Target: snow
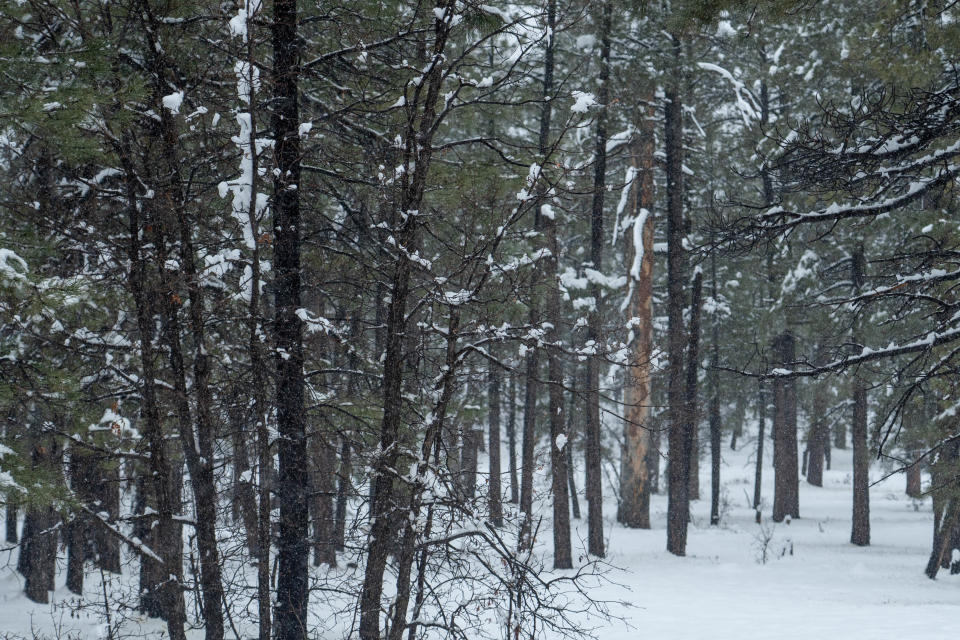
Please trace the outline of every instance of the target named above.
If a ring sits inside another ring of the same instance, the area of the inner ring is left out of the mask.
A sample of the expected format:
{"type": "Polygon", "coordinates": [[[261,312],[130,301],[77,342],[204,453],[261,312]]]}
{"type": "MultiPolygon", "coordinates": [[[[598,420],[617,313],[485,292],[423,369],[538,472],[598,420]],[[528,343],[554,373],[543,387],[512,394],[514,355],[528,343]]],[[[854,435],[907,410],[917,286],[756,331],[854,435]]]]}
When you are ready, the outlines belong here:
{"type": "Polygon", "coordinates": [[[575,113],[586,113],[590,107],[597,104],[594,94],[580,91],[572,91],[571,94],[575,101],[570,110],[575,113]]]}
{"type": "Polygon", "coordinates": [[[165,96],[162,99],[162,105],[173,114],[179,114],[184,97],[184,91],[178,91],[165,96]]]}
{"type": "MultiPolygon", "coordinates": [[[[702,500],[693,502],[686,557],[675,557],[665,552],[666,494],[651,496],[651,530],[626,529],[615,522],[616,507],[608,477],[604,484],[604,526],[607,545],[606,576],[589,578],[584,590],[592,598],[605,601],[613,620],[580,611],[577,600],[570,601],[573,618],[604,640],[634,640],[638,637],[677,640],[806,640],[819,637],[864,640],[946,639],[952,637],[949,620],[960,613],[960,578],[943,571],[935,582],[922,575],[929,551],[932,525],[931,500],[905,497],[902,473],[880,480],[886,470],[875,464],[871,473],[871,546],[857,547],[849,543],[852,487],[851,450],[832,450],[832,470],[825,470],[822,489],[800,480],[800,518],[776,525],[768,520],[773,492],[772,441],[765,441],[762,525],[756,525],[751,505],[756,441],[746,433],[739,451],[723,448],[720,526],[709,527],[709,472],[704,441],[700,475],[702,500]],[[766,563],[761,563],[763,538],[767,536],[766,563]]],[[[64,588],[65,571],[59,571],[51,605],[33,604],[23,594],[22,576],[10,569],[0,580],[0,616],[7,634],[33,638],[33,628],[52,634],[54,630],[80,638],[106,638],[104,622],[87,610],[71,617],[67,605],[75,598],[64,588]]],[[[337,616],[330,610],[342,602],[312,592],[309,625],[325,638],[340,640],[351,623],[350,616],[337,616]]],[[[535,520],[543,517],[535,550],[549,567],[552,541],[550,532],[549,464],[535,474],[535,520]]],[[[164,623],[131,613],[113,619],[124,628],[113,636],[158,640],[166,632],[164,623]]],[[[584,519],[571,521],[575,568],[584,566],[587,527],[584,519]]],[[[359,580],[363,568],[312,568],[312,579],[359,580]]],[[[123,576],[109,576],[108,594],[136,584],[136,562],[128,562],[123,576]]],[[[88,563],[85,600],[102,602],[98,571],[88,563]]],[[[234,620],[239,624],[246,605],[238,599],[231,602],[234,620]]],[[[246,637],[256,637],[248,614],[241,632],[246,637]]],[[[546,571],[543,579],[571,575],[571,571],[546,571]]],[[[201,640],[203,629],[188,630],[188,640],[201,640]]],[[[8,567],[16,565],[16,550],[7,553],[8,567]]],[[[487,454],[480,454],[480,472],[487,468],[487,454]]],[[[546,447],[537,447],[537,459],[546,459],[546,447]]],[[[580,506],[585,507],[582,483],[578,483],[580,506]]],[[[558,447],[568,444],[562,434],[554,441],[558,447]]],[[[546,633],[536,636],[551,640],[560,637],[546,633]]],[[[424,483],[431,487],[435,481],[425,476],[424,483]]],[[[576,478],[582,478],[583,468],[576,468],[576,478]]],[[[508,513],[516,506],[503,504],[508,513]]]]}
{"type": "Polygon", "coordinates": [[[556,446],[558,450],[563,450],[568,441],[566,434],[561,433],[556,436],[555,441],[556,446]]]}

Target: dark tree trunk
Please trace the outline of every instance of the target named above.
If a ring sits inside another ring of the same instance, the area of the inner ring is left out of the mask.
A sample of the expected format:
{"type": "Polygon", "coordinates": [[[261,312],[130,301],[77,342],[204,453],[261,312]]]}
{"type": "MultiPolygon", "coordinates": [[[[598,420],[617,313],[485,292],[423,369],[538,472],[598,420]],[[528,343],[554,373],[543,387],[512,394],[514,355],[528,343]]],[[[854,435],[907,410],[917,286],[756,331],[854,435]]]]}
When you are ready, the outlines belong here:
{"type": "Polygon", "coordinates": [[[693,498],[694,481],[698,490],[699,477],[692,472],[696,465],[697,449],[697,435],[699,419],[698,400],[698,381],[700,365],[699,361],[700,319],[702,307],[702,273],[698,270],[694,277],[692,288],[691,298],[686,377],[684,397],[684,411],[686,439],[685,444],[688,459],[687,468],[691,498],[693,498]]]}
{"type": "Polygon", "coordinates": [[[757,396],[758,429],[756,458],[755,463],[753,507],[755,512],[756,521],[759,525],[761,519],[762,475],[763,458],[765,442],[766,414],[766,395],[764,391],[764,385],[762,380],[758,381],[757,396]]]}
{"type": "Polygon", "coordinates": [[[869,487],[869,457],[867,437],[867,392],[862,384],[857,380],[853,395],[853,418],[852,425],[853,455],[853,508],[851,538],[851,543],[860,546],[866,546],[870,544],[869,487]]]}
{"type": "MultiPolygon", "coordinates": [[[[561,360],[559,328],[562,322],[562,313],[558,276],[558,263],[560,252],[558,237],[558,225],[555,212],[548,215],[542,209],[538,213],[542,224],[549,253],[543,260],[543,271],[546,284],[544,311],[549,324],[546,334],[548,345],[546,350],[548,363],[551,480],[553,506],[554,568],[563,569],[572,568],[572,557],[570,535],[570,512],[567,488],[568,440],[564,415],[563,376],[563,365],[561,360]]],[[[554,32],[556,25],[556,0],[547,0],[547,26],[548,32],[544,66],[543,103],[541,107],[539,146],[541,156],[547,159],[552,116],[554,59],[554,32]]]]}
{"type": "MultiPolygon", "coordinates": [[[[712,338],[711,397],[709,411],[709,425],[711,448],[711,510],[710,523],[715,526],[720,524],[720,483],[721,461],[721,438],[720,385],[719,373],[717,369],[719,362],[719,323],[715,310],[712,319],[712,338]]],[[[711,297],[715,305],[718,298],[718,289],[716,263],[716,253],[712,252],[710,257],[711,277],[711,297]]]]}
{"type": "Polygon", "coordinates": [[[577,427],[578,421],[576,420],[578,388],[576,371],[570,378],[571,389],[569,394],[569,405],[566,415],[568,443],[566,451],[566,458],[567,482],[569,489],[570,502],[573,519],[581,519],[581,513],[576,484],[574,468],[575,451],[574,444],[578,431],[577,427]]]}
{"type": "Polygon", "coordinates": [[[69,591],[77,595],[82,595],[83,589],[85,548],[87,540],[87,527],[85,514],[74,513],[67,527],[67,539],[68,553],[66,586],[69,591]]]}
{"type": "Polygon", "coordinates": [[[829,435],[825,427],[826,398],[815,388],[813,402],[813,421],[808,434],[808,459],[806,479],[809,484],[819,487],[823,487],[823,476],[825,448],[829,446],[829,435]]]}
{"type": "MultiPolygon", "coordinates": [[[[532,506],[536,405],[538,392],[539,350],[535,348],[529,348],[526,354],[525,392],[522,431],[520,471],[520,542],[521,548],[529,548],[532,543],[530,539],[532,528],[532,506]]],[[[531,320],[535,319],[535,312],[531,309],[531,320]]],[[[531,322],[531,327],[536,323],[531,322]]]]}
{"type": "MultiPolygon", "coordinates": [[[[774,379],[774,417],[773,415],[775,485],[773,511],[773,521],[782,522],[786,517],[799,518],[799,488],[796,402],[795,381],[778,377],[774,379]]],[[[773,350],[777,357],[777,362],[785,366],[795,360],[795,339],[791,333],[785,332],[774,339],[773,350]]]]}
{"type": "MultiPolygon", "coordinates": [[[[34,602],[44,604],[49,602],[49,592],[55,588],[55,581],[59,527],[61,520],[52,505],[29,500],[27,506],[23,540],[21,547],[22,562],[18,567],[25,578],[25,595],[34,602]]],[[[56,478],[58,467],[62,462],[62,453],[56,440],[51,437],[35,437],[31,449],[31,468],[37,472],[56,478]]]]}
{"type": "Polygon", "coordinates": [[[313,523],[313,566],[325,564],[331,567],[336,567],[336,550],[334,504],[334,480],[336,465],[336,451],[319,433],[314,433],[312,447],[313,460],[311,478],[312,499],[309,501],[313,523]]]}
{"type": "MultiPolygon", "coordinates": [[[[675,555],[685,556],[689,505],[689,465],[685,413],[683,368],[684,360],[685,332],[683,320],[685,271],[684,236],[682,152],[683,130],[682,106],[676,83],[666,89],[665,112],[665,132],[667,192],[668,294],[668,399],[670,424],[669,429],[667,550],[675,555]]],[[[672,36],[675,61],[679,65],[680,41],[672,36]]]]}
{"type": "Polygon", "coordinates": [[[272,27],[273,68],[272,73],[273,88],[271,121],[276,169],[273,186],[272,209],[274,221],[275,316],[273,326],[273,338],[277,353],[276,416],[279,460],[278,475],[279,528],[275,623],[275,640],[305,640],[307,636],[308,568],[308,464],[304,393],[302,324],[296,313],[301,308],[300,211],[300,162],[298,86],[299,74],[300,38],[298,30],[298,9],[296,0],[274,0],[272,27]]]}
{"type": "Polygon", "coordinates": [[[478,465],[478,457],[479,445],[483,438],[483,434],[478,425],[469,420],[463,427],[460,469],[460,484],[463,495],[467,501],[472,503],[476,496],[478,465]]]}
{"type": "Polygon", "coordinates": [[[698,270],[695,275],[692,290],[690,312],[690,325],[688,335],[688,347],[685,392],[685,418],[687,422],[686,428],[689,445],[688,475],[689,479],[689,500],[699,499],[699,415],[698,394],[700,365],[699,361],[700,319],[702,307],[702,273],[698,270]]]}
{"type": "MultiPolygon", "coordinates": [[[[150,537],[140,536],[142,540],[149,540],[151,547],[161,557],[161,563],[144,556],[141,571],[141,609],[149,615],[166,619],[170,640],[185,640],[185,609],[182,587],[182,543],[181,526],[173,520],[174,510],[180,508],[180,486],[173,474],[174,467],[168,455],[157,396],[157,355],[154,343],[156,292],[147,289],[146,260],[142,253],[142,233],[151,221],[142,221],[138,201],[138,179],[129,158],[129,153],[126,149],[124,155],[125,182],[129,220],[128,256],[130,265],[129,284],[136,311],[142,370],[141,406],[143,433],[148,446],[149,469],[156,509],[156,518],[144,518],[143,526],[150,537]]],[[[146,505],[146,487],[141,487],[141,509],[146,505]]]]}
{"type": "Polygon", "coordinates": [[[345,548],[345,537],[347,502],[351,493],[352,481],[352,446],[348,436],[344,436],[341,443],[340,460],[340,465],[338,473],[338,481],[335,520],[335,549],[342,552],[345,548]]]}
{"type": "Polygon", "coordinates": [[[488,510],[489,520],[494,527],[503,527],[501,474],[501,371],[497,365],[490,362],[487,379],[488,384],[487,395],[488,399],[489,441],[488,445],[489,453],[488,510]]]}
{"type": "Polygon", "coordinates": [[[18,503],[15,498],[11,496],[8,499],[5,512],[5,539],[7,543],[15,544],[19,541],[18,528],[18,521],[19,517],[18,510],[18,503]]]}
{"type": "Polygon", "coordinates": [[[507,422],[506,426],[508,443],[508,461],[510,485],[510,503],[515,504],[519,504],[519,486],[517,468],[516,439],[516,373],[511,371],[509,375],[508,386],[507,411],[507,422]]]}
{"type": "Polygon", "coordinates": [[[945,506],[942,509],[942,516],[934,518],[934,536],[931,554],[924,572],[930,579],[934,579],[947,556],[947,551],[952,534],[960,521],[960,511],[956,499],[947,499],[945,506]]]}
{"type": "MultiPolygon", "coordinates": [[[[401,253],[394,262],[385,331],[385,348],[383,370],[383,412],[379,440],[380,454],[373,464],[370,538],[363,584],[360,597],[358,634],[361,640],[381,640],[380,616],[384,574],[391,541],[395,541],[398,518],[406,518],[406,526],[410,525],[409,514],[397,511],[393,478],[400,453],[399,440],[403,419],[404,340],[407,336],[408,321],[406,316],[412,267],[410,258],[401,253]]],[[[449,33],[449,23],[438,19],[433,22],[436,35],[428,62],[425,55],[420,58],[429,67],[422,80],[425,93],[416,113],[419,117],[408,116],[403,154],[404,171],[399,183],[397,202],[390,211],[391,234],[397,244],[413,252],[417,245],[417,217],[406,213],[420,210],[431,160],[432,136],[437,124],[437,106],[443,77],[441,64],[449,33]]],[[[401,553],[408,551],[410,542],[405,538],[401,543],[401,553]]],[[[405,604],[401,613],[399,605],[396,610],[397,615],[405,615],[405,604]]],[[[293,133],[295,138],[297,125],[294,120],[293,133]]]]}
{"type": "MultiPolygon", "coordinates": [[[[239,518],[243,525],[249,554],[255,560],[259,555],[259,542],[257,528],[257,511],[255,490],[249,458],[247,439],[248,435],[244,430],[243,407],[236,405],[230,409],[233,450],[234,474],[234,491],[233,502],[234,518],[239,518]]],[[[240,399],[236,396],[235,403],[239,403],[240,399]]]]}
{"type": "MultiPolygon", "coordinates": [[[[851,431],[853,454],[853,497],[851,543],[860,546],[870,545],[868,428],[867,417],[867,390],[864,382],[855,372],[853,380],[853,405],[851,431]]],[[[862,244],[853,251],[851,263],[851,278],[855,295],[860,293],[864,282],[866,264],[862,244]]],[[[852,341],[856,344],[860,342],[860,319],[854,319],[852,341]]]]}
{"type": "MultiPolygon", "coordinates": [[[[600,387],[601,352],[603,342],[602,311],[602,289],[599,283],[594,281],[590,288],[594,303],[588,318],[588,337],[593,344],[594,352],[587,360],[588,377],[587,390],[587,420],[585,434],[585,487],[588,504],[588,553],[603,558],[605,554],[603,533],[600,387]]],[[[603,0],[600,19],[600,54],[597,99],[600,105],[596,120],[596,133],[594,155],[594,172],[591,217],[590,257],[592,269],[602,273],[603,263],[603,210],[606,187],[606,157],[610,69],[612,4],[610,0],[603,0]]]]}

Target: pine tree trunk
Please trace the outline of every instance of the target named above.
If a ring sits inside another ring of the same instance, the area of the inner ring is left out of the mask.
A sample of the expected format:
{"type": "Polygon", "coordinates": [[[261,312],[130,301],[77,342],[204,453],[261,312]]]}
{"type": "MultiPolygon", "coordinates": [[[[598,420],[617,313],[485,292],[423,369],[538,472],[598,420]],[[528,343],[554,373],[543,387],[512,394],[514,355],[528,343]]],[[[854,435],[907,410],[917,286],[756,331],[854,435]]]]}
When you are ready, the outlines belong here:
{"type": "MultiPolygon", "coordinates": [[[[25,578],[24,592],[29,599],[37,603],[46,604],[49,600],[49,592],[55,588],[55,580],[60,518],[52,505],[39,503],[35,499],[27,502],[23,541],[21,547],[22,566],[18,567],[25,578]]],[[[58,444],[54,438],[46,436],[34,437],[31,449],[31,468],[39,473],[48,474],[55,478],[59,466],[62,462],[62,453],[58,444]]]]}
{"type": "Polygon", "coordinates": [[[697,466],[697,458],[699,411],[698,401],[699,373],[700,366],[699,357],[700,329],[700,320],[702,308],[702,272],[698,270],[695,274],[692,287],[690,313],[690,323],[688,335],[688,346],[685,392],[684,397],[685,408],[684,413],[686,424],[685,430],[687,439],[685,445],[688,457],[688,466],[687,473],[689,478],[690,498],[693,499],[693,491],[694,485],[699,490],[699,473],[695,474],[694,470],[697,466]]]}
{"type": "MultiPolygon", "coordinates": [[[[522,432],[520,469],[520,544],[522,549],[530,548],[532,541],[530,537],[532,529],[532,505],[536,407],[538,391],[539,361],[539,350],[535,348],[529,348],[525,356],[525,389],[522,432]]],[[[531,326],[535,326],[535,313],[532,307],[530,312],[531,326]]]]}
{"type": "Polygon", "coordinates": [[[488,406],[489,436],[488,448],[489,452],[488,510],[489,520],[494,527],[503,527],[501,474],[501,370],[496,363],[490,362],[487,377],[488,386],[487,391],[488,406]]]}
{"type": "MultiPolygon", "coordinates": [[[[588,504],[588,552],[597,557],[605,556],[602,511],[602,477],[600,388],[601,352],[604,339],[602,321],[602,287],[595,279],[591,279],[590,293],[593,299],[593,305],[588,318],[588,338],[593,347],[593,353],[587,359],[588,380],[587,385],[587,420],[585,432],[585,487],[588,504]]],[[[606,160],[608,104],[610,98],[609,83],[610,70],[612,5],[610,0],[603,0],[600,19],[600,54],[597,99],[600,105],[596,120],[596,131],[594,155],[594,174],[592,194],[590,258],[592,269],[599,274],[603,271],[603,211],[606,188],[606,160]]]]}
{"type": "Polygon", "coordinates": [[[277,352],[276,417],[279,459],[277,496],[280,508],[275,620],[275,640],[307,640],[308,569],[308,464],[304,393],[302,324],[296,313],[301,308],[300,213],[300,162],[298,86],[299,77],[300,35],[298,31],[298,9],[296,0],[274,0],[272,21],[273,87],[271,124],[276,168],[273,186],[272,208],[274,223],[275,316],[273,325],[274,343],[277,352]]]}
{"type": "Polygon", "coordinates": [[[332,445],[326,442],[322,434],[314,432],[312,446],[311,483],[312,496],[310,506],[313,523],[313,566],[325,564],[331,567],[337,567],[336,554],[334,501],[334,480],[336,465],[336,452],[332,445]]]}
{"type": "MultiPolygon", "coordinates": [[[[683,321],[685,272],[683,196],[683,123],[682,106],[676,83],[665,91],[665,134],[666,160],[668,271],[667,277],[668,331],[668,380],[669,432],[667,550],[675,555],[685,556],[689,505],[689,465],[685,413],[683,367],[684,362],[685,330],[683,321]]],[[[679,63],[680,41],[673,35],[673,44],[676,62],[679,63]]]]}
{"type": "Polygon", "coordinates": [[[508,443],[508,458],[510,489],[510,497],[509,502],[512,504],[519,504],[519,487],[517,467],[516,438],[516,373],[511,371],[509,375],[508,384],[507,415],[507,422],[506,426],[508,443]]]}
{"type": "MultiPolygon", "coordinates": [[[[718,367],[719,363],[719,322],[715,309],[712,316],[712,365],[710,373],[711,396],[709,410],[709,425],[711,449],[711,509],[710,524],[715,526],[720,524],[720,510],[721,439],[720,382],[718,367]]],[[[711,281],[711,297],[715,307],[718,300],[718,288],[716,262],[716,251],[710,255],[711,281]]]]}
{"type": "Polygon", "coordinates": [[[853,394],[853,419],[851,428],[853,449],[853,509],[851,539],[851,543],[860,546],[870,545],[869,477],[869,457],[867,437],[867,391],[861,382],[857,381],[853,394]]]}
{"type": "Polygon", "coordinates": [[[338,481],[335,517],[335,549],[342,552],[345,548],[345,538],[347,503],[352,490],[352,447],[349,437],[345,435],[342,439],[340,455],[340,464],[338,472],[338,481]]]}
{"type": "Polygon", "coordinates": [[[763,380],[758,380],[757,397],[758,427],[757,446],[755,465],[753,506],[755,513],[756,522],[759,524],[761,520],[762,477],[763,458],[765,443],[766,415],[766,403],[767,403],[763,380]]]}
{"type": "Polygon", "coordinates": [[[652,302],[653,298],[654,183],[653,178],[655,142],[653,128],[652,100],[641,123],[639,143],[632,158],[636,173],[633,190],[634,201],[632,230],[625,231],[630,284],[628,314],[632,336],[631,364],[625,368],[624,415],[624,443],[621,451],[620,504],[619,521],[628,527],[650,529],[650,500],[651,492],[649,463],[657,460],[652,455],[652,426],[649,422],[652,386],[653,328],[652,302]]]}
{"type": "Polygon", "coordinates": [[[923,496],[922,485],[921,465],[917,461],[912,463],[907,467],[906,474],[906,495],[912,498],[920,499],[923,496]]]}
{"type": "Polygon", "coordinates": [[[5,511],[5,539],[7,543],[15,544],[19,541],[18,528],[18,524],[19,514],[18,503],[12,495],[8,500],[5,511]]]}
{"type": "MultiPolygon", "coordinates": [[[[775,483],[773,513],[773,522],[781,522],[788,516],[792,518],[799,518],[799,481],[795,381],[778,377],[774,379],[774,414],[773,418],[775,483]]],[[[792,334],[786,332],[775,338],[773,349],[779,364],[786,366],[795,359],[795,340],[792,334]]]]}
{"type": "Polygon", "coordinates": [[[478,458],[479,444],[482,440],[483,433],[473,421],[468,421],[463,427],[460,469],[460,484],[463,495],[468,503],[472,503],[476,497],[478,466],[478,458]]]}
{"type": "Polygon", "coordinates": [[[823,475],[825,448],[829,446],[829,436],[826,432],[825,424],[826,402],[824,395],[815,387],[813,401],[813,421],[808,434],[808,462],[806,480],[811,486],[823,487],[823,475]]]}
{"type": "Polygon", "coordinates": [[[568,444],[566,448],[566,456],[567,482],[569,489],[570,502],[573,519],[581,519],[581,512],[576,484],[574,468],[575,452],[574,444],[576,440],[578,431],[577,409],[577,399],[579,386],[577,382],[576,364],[573,364],[574,372],[570,379],[569,405],[566,414],[568,444]]]}
{"type": "MultiPolygon", "coordinates": [[[[868,428],[867,419],[867,390],[864,382],[855,372],[853,380],[853,406],[851,430],[853,455],[853,497],[851,543],[860,546],[870,545],[868,428]]],[[[851,263],[851,278],[855,295],[859,294],[864,283],[866,263],[862,244],[853,251],[851,263]]],[[[856,319],[853,326],[852,341],[856,344],[860,343],[860,321],[856,319]]]]}

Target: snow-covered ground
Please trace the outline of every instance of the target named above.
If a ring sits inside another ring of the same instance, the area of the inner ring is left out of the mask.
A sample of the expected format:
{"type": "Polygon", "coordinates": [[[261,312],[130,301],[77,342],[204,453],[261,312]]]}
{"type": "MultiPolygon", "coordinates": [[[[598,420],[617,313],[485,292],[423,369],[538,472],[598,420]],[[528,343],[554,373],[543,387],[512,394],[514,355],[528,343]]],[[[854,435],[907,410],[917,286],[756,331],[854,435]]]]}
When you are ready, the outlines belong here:
{"type": "MultiPolygon", "coordinates": [[[[739,452],[724,450],[722,527],[709,527],[709,465],[705,457],[701,465],[702,499],[694,503],[687,558],[676,558],[665,552],[666,496],[655,496],[652,503],[653,529],[645,531],[628,530],[612,523],[615,510],[612,499],[606,504],[609,582],[590,591],[591,596],[611,602],[608,610],[621,620],[584,620],[602,640],[634,640],[638,638],[727,640],[836,638],[846,640],[930,640],[953,637],[951,618],[960,614],[960,577],[943,572],[935,582],[922,575],[933,530],[930,500],[912,500],[904,494],[905,479],[900,473],[871,488],[872,545],[861,549],[850,544],[851,451],[833,450],[833,469],[824,473],[824,488],[811,487],[801,479],[801,518],[789,524],[762,525],[770,533],[766,563],[761,563],[763,534],[748,505],[753,483],[752,442],[739,452]]],[[[14,571],[15,555],[10,553],[7,568],[0,579],[0,637],[32,637],[34,629],[46,638],[106,638],[105,627],[96,617],[73,618],[65,605],[71,596],[63,586],[62,572],[52,605],[34,605],[22,595],[22,578],[14,571]]],[[[123,637],[156,637],[164,625],[152,620],[140,620],[131,612],[123,637]]],[[[575,520],[574,557],[581,553],[586,536],[586,521],[575,520]]],[[[769,517],[773,472],[768,466],[764,471],[765,519],[769,517]]],[[[90,596],[100,598],[98,573],[89,576],[90,596]]],[[[323,621],[322,602],[311,613],[323,621]]],[[[541,534],[540,544],[547,545],[550,536],[541,534]]],[[[875,467],[873,477],[878,480],[883,472],[875,467]]],[[[194,630],[189,636],[199,639],[203,633],[194,630]]]]}
{"type": "MultiPolygon", "coordinates": [[[[931,548],[932,517],[930,500],[917,501],[905,496],[905,477],[898,473],[871,488],[871,546],[859,548],[850,544],[852,478],[850,450],[834,450],[832,470],[824,472],[824,488],[813,487],[800,478],[800,519],[776,525],[766,521],[763,527],[771,533],[766,564],[761,563],[763,535],[748,504],[753,490],[752,452],[724,450],[722,473],[726,509],[721,527],[709,527],[709,460],[701,461],[701,499],[694,504],[686,558],[676,558],[665,552],[666,496],[656,496],[652,503],[653,530],[639,531],[611,525],[608,545],[610,562],[625,570],[610,576],[624,587],[606,587],[603,596],[632,603],[632,608],[618,610],[629,625],[613,623],[600,635],[603,640],[650,638],[731,640],[836,638],[869,640],[955,637],[949,621],[960,614],[960,577],[943,570],[935,582],[922,574],[931,548]]],[[[769,520],[773,486],[773,469],[766,468],[763,477],[764,520],[769,520]]],[[[873,468],[871,480],[881,479],[881,469],[873,468]]],[[[581,537],[586,535],[585,522],[576,523],[581,537]]]]}

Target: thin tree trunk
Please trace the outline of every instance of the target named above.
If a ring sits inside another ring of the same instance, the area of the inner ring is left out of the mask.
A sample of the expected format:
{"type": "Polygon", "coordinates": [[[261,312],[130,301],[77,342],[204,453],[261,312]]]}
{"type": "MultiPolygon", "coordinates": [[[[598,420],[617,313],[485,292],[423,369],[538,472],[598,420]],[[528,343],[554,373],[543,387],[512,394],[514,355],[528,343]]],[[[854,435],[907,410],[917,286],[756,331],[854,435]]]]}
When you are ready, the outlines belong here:
{"type": "Polygon", "coordinates": [[[700,328],[700,319],[702,307],[702,272],[698,270],[695,274],[692,287],[690,311],[690,323],[688,335],[688,346],[685,392],[685,400],[686,440],[685,445],[688,455],[688,464],[687,473],[690,480],[690,490],[692,498],[693,481],[698,483],[698,477],[692,472],[695,465],[698,425],[699,421],[698,398],[698,382],[700,365],[699,358],[700,328]]]}
{"type": "Polygon", "coordinates": [[[503,527],[503,521],[501,475],[501,371],[497,365],[491,362],[489,366],[487,379],[488,385],[488,391],[489,451],[488,510],[489,520],[494,527],[503,527]]]}
{"type": "Polygon", "coordinates": [[[15,544],[19,541],[18,528],[18,521],[19,517],[18,510],[18,503],[12,495],[8,500],[5,511],[5,539],[7,543],[15,544]]]}
{"type": "Polygon", "coordinates": [[[345,548],[345,537],[347,502],[350,495],[352,484],[352,447],[349,437],[345,435],[342,439],[340,455],[340,465],[338,473],[338,484],[335,517],[335,549],[342,552],[345,548]]]}
{"type": "Polygon", "coordinates": [[[869,475],[869,458],[867,436],[867,392],[862,383],[858,380],[853,393],[853,418],[851,431],[853,443],[853,508],[851,538],[851,543],[860,546],[870,545],[869,475]]]}
{"type": "Polygon", "coordinates": [[[324,564],[335,568],[337,564],[336,552],[334,502],[334,479],[336,467],[336,452],[332,445],[325,441],[322,434],[314,432],[313,436],[312,451],[313,462],[311,466],[311,489],[313,493],[310,505],[313,522],[313,566],[324,564]]]}
{"type": "MultiPolygon", "coordinates": [[[[853,454],[853,497],[851,543],[860,546],[870,545],[869,484],[869,467],[867,409],[867,390],[864,382],[855,372],[853,380],[853,409],[851,430],[853,454]]],[[[865,275],[865,260],[863,246],[859,245],[853,253],[851,264],[851,279],[855,294],[860,294],[865,275]]],[[[856,344],[860,343],[859,320],[854,320],[852,341],[856,344]]]]}
{"type": "Polygon", "coordinates": [[[814,389],[812,423],[808,436],[808,461],[806,479],[811,486],[823,487],[823,475],[825,448],[829,446],[829,436],[826,432],[825,423],[826,399],[819,389],[814,389]]]}
{"type": "MultiPolygon", "coordinates": [[[[520,545],[522,549],[530,548],[532,541],[530,537],[532,529],[532,503],[533,483],[536,405],[538,392],[539,350],[535,348],[529,348],[525,356],[526,360],[524,409],[523,414],[520,471],[520,545]]],[[[530,312],[531,326],[537,324],[533,321],[536,316],[532,305],[530,312]]]]}
{"type": "MultiPolygon", "coordinates": [[[[602,511],[602,477],[600,392],[601,346],[603,342],[602,311],[602,288],[594,278],[590,288],[594,303],[588,318],[588,337],[593,346],[593,353],[587,359],[588,380],[587,387],[587,421],[585,433],[585,486],[588,505],[588,553],[601,558],[605,556],[602,511]]],[[[600,19],[600,54],[597,99],[600,105],[596,120],[596,131],[594,155],[594,172],[591,214],[591,232],[590,257],[592,269],[601,274],[603,267],[603,210],[606,187],[606,157],[610,69],[612,4],[610,0],[603,0],[600,19]]]]}
{"type": "Polygon", "coordinates": [[[762,475],[763,458],[765,443],[766,413],[766,396],[763,381],[758,380],[757,397],[758,429],[756,458],[755,463],[753,507],[755,512],[756,521],[759,525],[761,519],[762,475]]]}
{"type": "Polygon", "coordinates": [[[517,468],[516,439],[516,372],[510,371],[508,382],[507,415],[508,461],[510,485],[510,503],[515,504],[519,504],[519,486],[517,468]]]}
{"type": "Polygon", "coordinates": [[[581,519],[581,513],[576,484],[574,468],[575,452],[574,444],[576,440],[578,430],[577,426],[578,422],[576,418],[577,412],[577,397],[579,392],[577,383],[576,364],[574,364],[574,372],[570,379],[569,407],[566,413],[567,431],[568,442],[567,447],[567,477],[572,515],[573,519],[581,519]]]}
{"type": "Polygon", "coordinates": [[[478,466],[478,458],[479,444],[483,438],[483,434],[478,425],[469,421],[462,425],[463,429],[460,469],[460,484],[463,495],[470,504],[476,497],[478,466]]]}
{"type": "Polygon", "coordinates": [[[720,521],[719,505],[720,499],[721,443],[720,382],[718,367],[719,363],[719,319],[717,315],[716,308],[718,297],[718,288],[716,262],[716,251],[710,255],[711,283],[711,296],[714,306],[712,317],[712,365],[710,374],[711,382],[711,397],[709,411],[709,424],[711,448],[711,512],[710,523],[714,526],[719,525],[720,521]]]}

